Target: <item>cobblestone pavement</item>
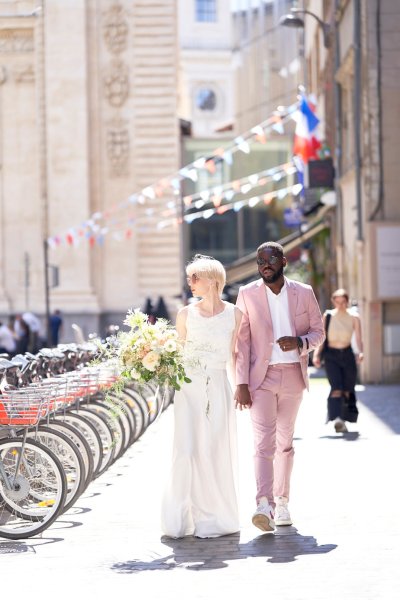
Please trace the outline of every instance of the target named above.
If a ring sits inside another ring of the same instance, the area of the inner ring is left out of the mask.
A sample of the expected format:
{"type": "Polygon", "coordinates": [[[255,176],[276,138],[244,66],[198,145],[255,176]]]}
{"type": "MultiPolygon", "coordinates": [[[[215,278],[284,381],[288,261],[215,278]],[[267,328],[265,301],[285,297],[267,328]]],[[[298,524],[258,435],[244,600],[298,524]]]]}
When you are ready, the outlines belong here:
{"type": "Polygon", "coordinates": [[[38,539],[15,542],[0,539],[0,564],[1,586],[20,598],[24,592],[32,599],[62,593],[79,598],[88,595],[103,598],[124,593],[143,599],[165,600],[255,597],[284,600],[311,600],[346,599],[357,600],[398,599],[400,587],[400,492],[398,463],[400,454],[400,386],[358,386],[360,421],[352,426],[348,434],[336,434],[330,424],[325,424],[325,405],[328,388],[325,378],[314,378],[301,407],[296,432],[296,456],[292,484],[291,511],[295,526],[281,527],[275,535],[260,535],[251,523],[254,500],[251,433],[248,413],[238,413],[241,533],[213,540],[161,538],[159,528],[160,497],[169,463],[173,428],[173,407],[169,408],[133,447],[79,499],[77,504],[38,539]]]}

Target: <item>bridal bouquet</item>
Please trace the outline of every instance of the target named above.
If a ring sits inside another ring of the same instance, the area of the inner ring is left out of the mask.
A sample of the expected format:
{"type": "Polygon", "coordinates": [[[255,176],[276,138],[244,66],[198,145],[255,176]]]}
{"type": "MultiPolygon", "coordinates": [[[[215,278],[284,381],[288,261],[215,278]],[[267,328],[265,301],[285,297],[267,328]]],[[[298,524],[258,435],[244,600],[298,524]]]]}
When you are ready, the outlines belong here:
{"type": "Polygon", "coordinates": [[[142,383],[153,381],[158,385],[169,385],[178,391],[184,382],[188,383],[191,381],[186,375],[183,363],[183,349],[178,340],[178,335],[175,329],[164,319],[158,319],[154,324],[148,323],[148,316],[138,309],[128,311],[124,324],[129,326],[130,330],[126,332],[119,332],[117,339],[117,354],[122,377],[142,383]]]}

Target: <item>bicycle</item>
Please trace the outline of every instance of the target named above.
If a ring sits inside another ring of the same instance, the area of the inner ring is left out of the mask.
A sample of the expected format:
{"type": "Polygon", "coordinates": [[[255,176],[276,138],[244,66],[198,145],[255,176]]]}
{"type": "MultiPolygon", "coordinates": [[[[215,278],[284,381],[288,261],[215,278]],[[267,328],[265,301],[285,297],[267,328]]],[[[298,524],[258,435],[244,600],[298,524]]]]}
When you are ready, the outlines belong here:
{"type": "Polygon", "coordinates": [[[44,445],[35,440],[28,438],[28,428],[36,425],[48,410],[52,393],[51,389],[33,385],[32,387],[17,389],[3,389],[0,399],[0,432],[5,438],[0,441],[0,536],[13,540],[31,537],[40,533],[52,524],[63,511],[67,493],[67,480],[61,463],[55,454],[44,445]],[[23,430],[22,438],[17,436],[16,430],[23,430]]]}

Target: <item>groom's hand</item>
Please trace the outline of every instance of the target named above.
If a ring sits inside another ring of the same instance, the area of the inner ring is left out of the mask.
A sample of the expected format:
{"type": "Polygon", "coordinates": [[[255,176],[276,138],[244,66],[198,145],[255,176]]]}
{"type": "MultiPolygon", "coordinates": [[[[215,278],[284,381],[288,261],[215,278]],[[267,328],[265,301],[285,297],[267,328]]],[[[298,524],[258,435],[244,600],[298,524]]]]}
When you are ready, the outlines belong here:
{"type": "Polygon", "coordinates": [[[276,340],[277,344],[279,345],[281,350],[284,352],[290,351],[299,349],[298,348],[298,338],[296,337],[289,336],[285,336],[276,340]]]}
{"type": "Polygon", "coordinates": [[[241,410],[252,407],[252,402],[250,392],[247,384],[239,384],[236,389],[234,397],[235,401],[235,406],[241,410]]]}

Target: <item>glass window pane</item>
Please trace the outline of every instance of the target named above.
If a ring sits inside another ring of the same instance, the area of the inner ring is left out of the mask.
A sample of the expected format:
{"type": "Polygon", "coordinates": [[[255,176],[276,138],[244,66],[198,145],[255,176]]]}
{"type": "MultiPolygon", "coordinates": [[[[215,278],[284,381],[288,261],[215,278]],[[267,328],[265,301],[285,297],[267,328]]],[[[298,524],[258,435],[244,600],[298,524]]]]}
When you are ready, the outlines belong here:
{"type": "Polygon", "coordinates": [[[214,22],[217,20],[216,9],[216,0],[196,0],[196,20],[199,22],[214,22]]]}
{"type": "Polygon", "coordinates": [[[214,91],[210,89],[206,88],[202,88],[197,92],[196,97],[196,107],[201,110],[206,111],[213,111],[216,107],[216,95],[214,91]]]}

